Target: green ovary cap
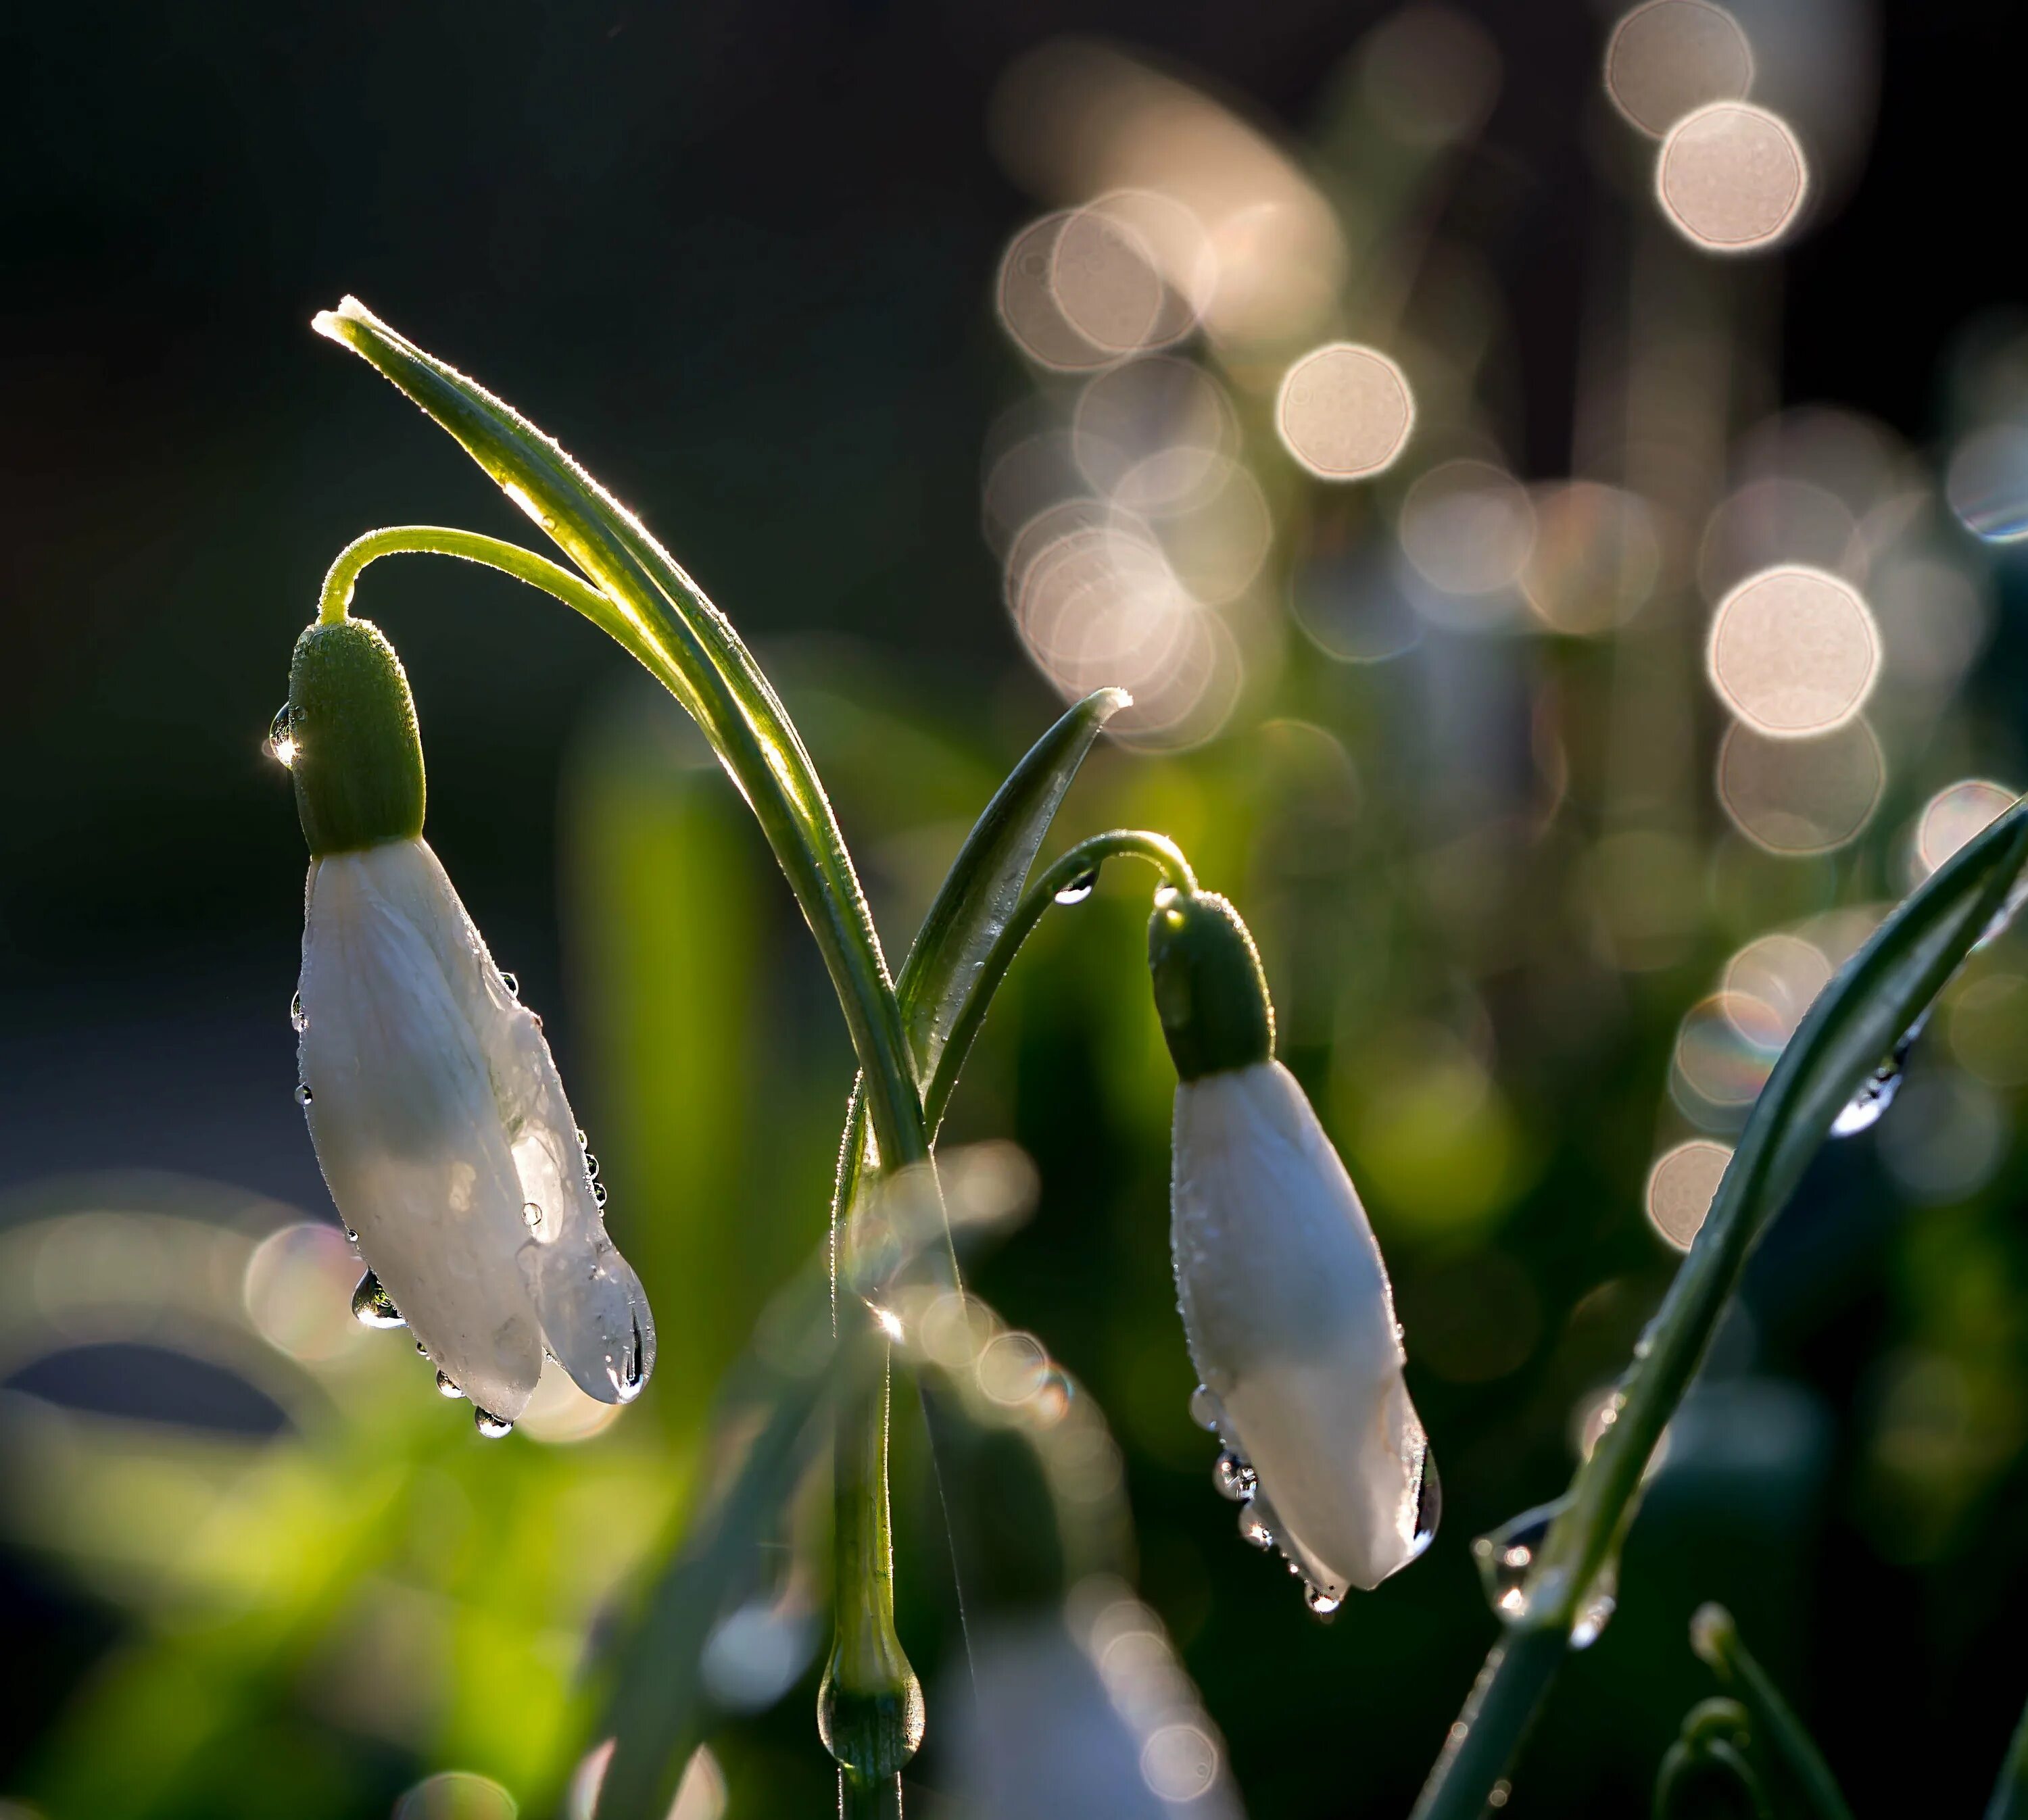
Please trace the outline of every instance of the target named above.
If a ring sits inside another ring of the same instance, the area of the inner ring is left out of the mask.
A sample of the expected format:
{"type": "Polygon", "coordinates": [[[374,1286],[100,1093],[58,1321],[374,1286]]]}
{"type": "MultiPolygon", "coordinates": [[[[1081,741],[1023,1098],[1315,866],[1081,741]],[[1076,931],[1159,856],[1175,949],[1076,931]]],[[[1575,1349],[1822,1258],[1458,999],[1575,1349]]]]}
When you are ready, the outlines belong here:
{"type": "Polygon", "coordinates": [[[1149,923],[1149,959],[1156,1007],[1180,1078],[1187,1081],[1221,1071],[1237,1070],[1272,1059],[1275,1019],[1264,974],[1250,934],[1229,902],[1216,894],[1176,892],[1158,903],[1149,923]]]}
{"type": "Polygon", "coordinates": [[[384,635],[369,621],[351,619],[309,626],[298,640],[291,662],[287,727],[294,746],[291,767],[301,824],[311,853],[319,856],[420,836],[425,813],[424,768],[413,701],[400,660],[384,635]]]}

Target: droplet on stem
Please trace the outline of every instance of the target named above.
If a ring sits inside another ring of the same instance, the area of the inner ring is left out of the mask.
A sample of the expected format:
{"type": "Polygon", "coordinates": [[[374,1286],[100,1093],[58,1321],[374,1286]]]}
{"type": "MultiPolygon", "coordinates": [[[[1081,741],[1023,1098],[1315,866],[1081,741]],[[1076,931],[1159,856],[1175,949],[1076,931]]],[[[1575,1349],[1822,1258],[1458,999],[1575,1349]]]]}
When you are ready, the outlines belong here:
{"type": "Polygon", "coordinates": [[[1071,907],[1083,903],[1093,895],[1099,879],[1099,869],[1095,867],[1078,875],[1054,894],[1054,902],[1060,906],[1071,907]]]}
{"type": "Polygon", "coordinates": [[[503,1438],[512,1433],[513,1423],[476,1406],[473,1411],[475,1429],[481,1437],[490,1440],[503,1438]]]}

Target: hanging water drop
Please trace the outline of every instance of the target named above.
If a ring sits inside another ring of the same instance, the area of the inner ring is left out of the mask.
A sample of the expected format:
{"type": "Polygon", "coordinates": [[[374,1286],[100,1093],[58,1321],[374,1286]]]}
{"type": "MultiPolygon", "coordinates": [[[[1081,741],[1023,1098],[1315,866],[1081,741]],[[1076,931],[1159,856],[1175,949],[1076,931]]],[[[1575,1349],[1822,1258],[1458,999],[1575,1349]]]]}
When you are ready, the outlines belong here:
{"type": "Polygon", "coordinates": [[[1200,1383],[1192,1393],[1189,1402],[1189,1413],[1193,1422],[1205,1430],[1215,1433],[1218,1431],[1223,1412],[1222,1407],[1216,1396],[1205,1385],[1200,1383]]]}
{"type": "Polygon", "coordinates": [[[290,1019],[292,1029],[300,1035],[308,1029],[309,1020],[303,1007],[301,994],[299,991],[292,997],[290,1008],[290,1019]]]}
{"type": "Polygon", "coordinates": [[[531,1201],[524,1203],[523,1211],[524,1223],[531,1230],[540,1231],[543,1217],[542,1208],[536,1203],[531,1201]]]}
{"type": "Polygon", "coordinates": [[[1214,1466],[1212,1475],[1214,1486],[1221,1496],[1234,1502],[1246,1503],[1254,1496],[1258,1487],[1257,1474],[1249,1463],[1232,1450],[1228,1449],[1220,1453],[1214,1466]]]}
{"type": "Polygon", "coordinates": [[[306,1084],[299,1084],[294,1091],[294,1097],[299,1105],[306,1108],[313,1103],[314,1096],[312,1089],[306,1084]]]}
{"type": "Polygon", "coordinates": [[[299,748],[295,731],[298,716],[289,704],[285,702],[272,721],[266,743],[268,753],[286,768],[292,768],[299,748]]]}
{"type": "Polygon", "coordinates": [[[1433,1451],[1426,1444],[1422,1464],[1422,1475],[1418,1490],[1414,1547],[1417,1556],[1427,1548],[1434,1537],[1441,1518],[1442,1504],[1441,1482],[1433,1451]]]}
{"type": "Polygon", "coordinates": [[[473,1411],[475,1429],[481,1437],[490,1440],[503,1438],[511,1433],[513,1423],[476,1406],[473,1411]]]}
{"type": "Polygon", "coordinates": [[[358,1242],[359,1235],[355,1230],[341,1222],[342,1227],[349,1242],[356,1246],[358,1242]]]}
{"type": "Polygon", "coordinates": [[[418,1355],[426,1359],[430,1357],[428,1348],[424,1342],[419,1339],[415,1343],[415,1350],[418,1355]]]}
{"type": "Polygon", "coordinates": [[[1093,895],[1099,879],[1099,869],[1095,867],[1077,875],[1054,893],[1054,901],[1060,906],[1071,907],[1083,903],[1093,895]]]}
{"type": "Polygon", "coordinates": [[[369,1270],[361,1279],[353,1293],[351,1305],[353,1315],[362,1325],[378,1329],[393,1329],[405,1324],[377,1276],[369,1270]]]}
{"type": "Polygon", "coordinates": [[[580,1149],[588,1149],[588,1141],[587,1134],[582,1127],[575,1127],[575,1140],[580,1149]]]}
{"type": "Polygon", "coordinates": [[[509,997],[518,1000],[520,990],[517,976],[511,971],[501,970],[499,976],[502,985],[509,997]]]}
{"type": "Polygon", "coordinates": [[[1902,1084],[1908,1056],[1929,1016],[1926,1008],[1898,1041],[1889,1056],[1875,1070],[1834,1119],[1829,1134],[1834,1138],[1842,1138],[1861,1133],[1878,1122],[1891,1106],[1902,1084]]]}
{"type": "Polygon", "coordinates": [[[600,1176],[600,1164],[595,1155],[587,1149],[584,1153],[584,1160],[586,1173],[589,1178],[595,1182],[600,1176]]]}
{"type": "Polygon", "coordinates": [[[1329,1622],[1341,1608],[1343,1602],[1342,1596],[1334,1596],[1320,1587],[1306,1581],[1304,1590],[1305,1604],[1312,1615],[1323,1622],[1329,1622]]]}
{"type": "MultiPolygon", "coordinates": [[[[1568,1494],[1564,1498],[1523,1512],[1494,1531],[1475,1539],[1471,1546],[1486,1593],[1497,1615],[1510,1625],[1527,1618],[1530,1609],[1529,1578],[1549,1530],[1569,1502],[1568,1494]]],[[[1572,1623],[1570,1641],[1573,1649],[1583,1649],[1597,1639],[1615,1607],[1618,1567],[1616,1551],[1599,1569],[1580,1604],[1572,1623]]]]}
{"type": "Polygon", "coordinates": [[[450,1400],[462,1399],[465,1394],[445,1371],[439,1369],[436,1374],[436,1388],[440,1396],[450,1400]]]}
{"type": "Polygon", "coordinates": [[[1243,1540],[1253,1546],[1266,1551],[1276,1546],[1275,1536],[1264,1519],[1256,1499],[1242,1510],[1238,1520],[1239,1533],[1243,1540]]]}
{"type": "Polygon", "coordinates": [[[603,1182],[594,1180],[590,1185],[594,1199],[598,1207],[602,1210],[608,1205],[609,1192],[603,1182]]]}

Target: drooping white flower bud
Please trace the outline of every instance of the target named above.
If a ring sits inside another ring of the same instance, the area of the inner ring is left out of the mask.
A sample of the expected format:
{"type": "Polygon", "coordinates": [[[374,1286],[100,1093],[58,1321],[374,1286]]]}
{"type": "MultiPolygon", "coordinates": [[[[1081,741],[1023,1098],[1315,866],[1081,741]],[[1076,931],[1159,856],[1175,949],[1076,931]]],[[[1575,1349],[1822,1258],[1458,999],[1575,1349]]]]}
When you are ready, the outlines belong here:
{"type": "Polygon", "coordinates": [[[1172,896],[1156,910],[1149,935],[1156,1001],[1179,1074],[1173,1128],[1172,1245],[1179,1300],[1191,1355],[1205,1389],[1196,1410],[1232,1452],[1219,1462],[1219,1489],[1245,1503],[1242,1532],[1264,1547],[1272,1541],[1308,1582],[1312,1609],[1328,1616],[1350,1586],[1370,1589],[1421,1553],[1434,1532],[1439,1505],[1435,1465],[1403,1379],[1405,1359],[1384,1262],[1356,1189],[1297,1082],[1272,1056],[1272,1014],[1250,937],[1223,899],[1197,893],[1172,896]]]}
{"type": "Polygon", "coordinates": [[[446,1388],[471,1398],[482,1433],[503,1433],[528,1402],[547,1350],[585,1392],[609,1404],[631,1400],[646,1383],[655,1356],[653,1321],[638,1279],[605,1234],[601,1198],[538,1020],[518,1002],[420,830],[423,796],[420,745],[399,660],[370,625],[350,620],[305,633],[291,678],[296,781],[311,857],[298,1009],[301,1098],[328,1188],[382,1291],[439,1370],[446,1388]],[[401,781],[403,787],[361,787],[361,765],[401,781]]]}

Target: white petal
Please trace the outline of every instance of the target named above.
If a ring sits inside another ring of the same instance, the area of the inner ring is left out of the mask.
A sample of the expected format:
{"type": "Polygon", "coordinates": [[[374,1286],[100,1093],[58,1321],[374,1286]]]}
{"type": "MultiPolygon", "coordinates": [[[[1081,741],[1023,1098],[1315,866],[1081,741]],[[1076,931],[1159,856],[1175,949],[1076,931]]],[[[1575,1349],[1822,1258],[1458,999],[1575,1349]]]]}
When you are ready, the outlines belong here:
{"type": "Polygon", "coordinates": [[[441,871],[419,842],[398,842],[314,860],[309,878],[300,997],[305,1021],[299,1049],[300,1078],[313,1095],[306,1109],[320,1165],[342,1217],[358,1234],[361,1253],[430,1356],[477,1406],[509,1421],[521,1412],[540,1373],[542,1331],[515,1258],[526,1234],[519,1182],[495,1104],[487,1054],[440,957],[441,871]]]}
{"type": "Polygon", "coordinates": [[[1370,1589],[1413,1558],[1424,1544],[1419,1511],[1428,1445],[1401,1375],[1404,1359],[1384,1263],[1354,1187],[1298,1084],[1278,1062],[1182,1082],[1175,1102],[1172,1241],[1179,1297],[1193,1363],[1222,1408],[1226,1436],[1258,1474],[1263,1515],[1286,1550],[1321,1590],[1336,1597],[1349,1585],[1370,1589]]]}
{"type": "Polygon", "coordinates": [[[609,1402],[635,1395],[653,1365],[653,1324],[638,1280],[607,1238],[569,1107],[537,1020],[512,996],[433,853],[417,840],[327,858],[313,865],[305,942],[302,1060],[313,1138],[335,1201],[395,1304],[436,1361],[481,1408],[512,1420],[533,1390],[545,1343],[583,1389],[609,1402]]]}

